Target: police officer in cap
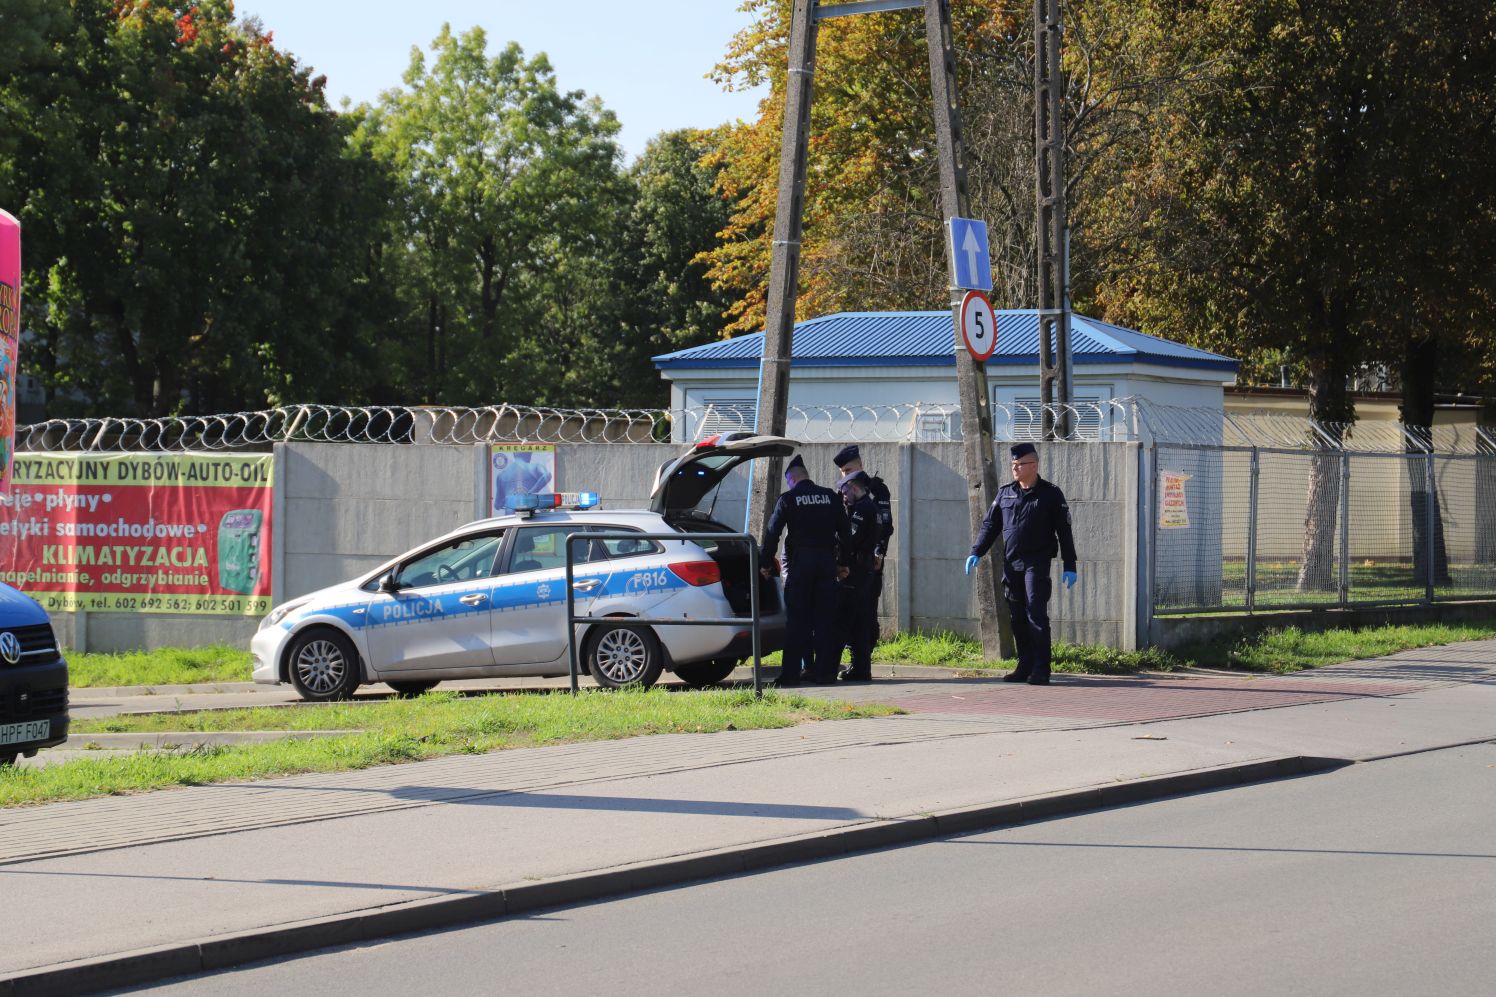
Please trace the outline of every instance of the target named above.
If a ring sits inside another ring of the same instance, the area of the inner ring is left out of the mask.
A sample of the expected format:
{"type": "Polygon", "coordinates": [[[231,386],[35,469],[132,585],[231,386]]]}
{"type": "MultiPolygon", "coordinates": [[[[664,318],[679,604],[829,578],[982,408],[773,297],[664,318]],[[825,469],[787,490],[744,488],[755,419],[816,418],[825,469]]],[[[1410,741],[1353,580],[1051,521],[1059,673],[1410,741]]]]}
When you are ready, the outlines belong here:
{"type": "Polygon", "coordinates": [[[999,488],[997,497],[985,517],[964,567],[968,575],[1001,534],[1003,549],[1002,580],[1018,654],[1018,667],[1003,680],[1043,685],[1050,682],[1051,658],[1051,633],[1047,606],[1051,591],[1051,563],[1058,552],[1063,560],[1063,581],[1068,589],[1077,580],[1075,551],[1068,504],[1060,489],[1039,476],[1037,450],[1031,442],[1011,446],[1013,480],[999,488]]]}
{"type": "Polygon", "coordinates": [[[850,443],[833,457],[833,461],[841,472],[845,481],[848,476],[860,472],[865,475],[865,487],[876,507],[881,535],[874,546],[875,564],[873,572],[874,591],[873,600],[875,617],[877,600],[882,596],[883,566],[894,530],[891,506],[891,493],[881,477],[869,474],[865,471],[858,446],[850,443]]]}
{"type": "Polygon", "coordinates": [[[847,505],[851,543],[841,550],[840,563],[842,568],[838,612],[842,633],[838,646],[848,646],[851,651],[851,665],[838,676],[842,681],[863,682],[871,680],[871,655],[878,631],[877,604],[879,594],[876,549],[883,535],[878,509],[869,493],[869,477],[864,470],[856,470],[842,477],[837,484],[847,505]]]}
{"type": "MultiPolygon", "coordinates": [[[[776,554],[781,535],[787,528],[785,593],[787,631],[779,686],[795,686],[801,681],[800,662],[805,661],[805,680],[815,685],[834,682],[839,661],[838,631],[836,619],[838,549],[849,546],[851,539],[843,501],[835,491],[812,483],[802,458],[797,455],[788,463],[784,475],[786,491],[781,494],[767,525],[761,546],[761,563],[767,565],[776,554]]],[[[770,567],[760,568],[766,578],[772,575],[770,567]]]]}

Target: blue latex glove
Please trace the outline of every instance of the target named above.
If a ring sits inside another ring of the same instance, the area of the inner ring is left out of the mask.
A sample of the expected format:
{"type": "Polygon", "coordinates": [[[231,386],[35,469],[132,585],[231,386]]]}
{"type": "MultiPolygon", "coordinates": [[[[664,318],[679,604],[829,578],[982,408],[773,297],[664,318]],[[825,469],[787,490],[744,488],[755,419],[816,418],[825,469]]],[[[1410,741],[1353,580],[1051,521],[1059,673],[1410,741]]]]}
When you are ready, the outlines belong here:
{"type": "Polygon", "coordinates": [[[1077,580],[1077,573],[1074,571],[1064,571],[1062,574],[1062,579],[1067,589],[1073,588],[1077,580]]]}
{"type": "Polygon", "coordinates": [[[975,555],[969,555],[965,562],[965,574],[969,576],[977,564],[979,558],[975,555]]]}

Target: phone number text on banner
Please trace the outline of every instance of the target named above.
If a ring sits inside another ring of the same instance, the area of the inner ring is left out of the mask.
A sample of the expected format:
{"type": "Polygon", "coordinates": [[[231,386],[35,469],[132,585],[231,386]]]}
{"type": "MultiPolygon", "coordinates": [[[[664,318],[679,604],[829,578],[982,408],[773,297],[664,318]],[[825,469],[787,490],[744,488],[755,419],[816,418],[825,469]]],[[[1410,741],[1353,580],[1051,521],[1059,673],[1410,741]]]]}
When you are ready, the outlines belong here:
{"type": "Polygon", "coordinates": [[[0,499],[0,580],[18,587],[52,611],[80,611],[262,615],[270,609],[271,456],[135,454],[44,455],[20,454],[15,459],[12,493],[0,499]]]}

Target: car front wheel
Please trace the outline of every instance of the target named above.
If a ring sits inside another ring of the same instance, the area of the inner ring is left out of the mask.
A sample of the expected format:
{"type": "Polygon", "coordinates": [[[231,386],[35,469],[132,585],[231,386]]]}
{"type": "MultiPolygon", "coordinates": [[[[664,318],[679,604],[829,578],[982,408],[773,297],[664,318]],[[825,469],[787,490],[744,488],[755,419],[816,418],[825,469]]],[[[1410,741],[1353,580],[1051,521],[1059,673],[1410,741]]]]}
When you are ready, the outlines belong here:
{"type": "Polygon", "coordinates": [[[663,669],[662,653],[657,639],[649,628],[622,624],[606,624],[596,629],[590,639],[587,660],[588,668],[598,684],[607,688],[623,688],[631,685],[650,686],[657,681],[663,669]]]}
{"type": "Polygon", "coordinates": [[[322,628],[309,631],[299,636],[294,642],[289,655],[288,670],[292,684],[303,699],[310,701],[349,700],[361,682],[361,666],[357,652],[346,636],[334,630],[322,628]]]}

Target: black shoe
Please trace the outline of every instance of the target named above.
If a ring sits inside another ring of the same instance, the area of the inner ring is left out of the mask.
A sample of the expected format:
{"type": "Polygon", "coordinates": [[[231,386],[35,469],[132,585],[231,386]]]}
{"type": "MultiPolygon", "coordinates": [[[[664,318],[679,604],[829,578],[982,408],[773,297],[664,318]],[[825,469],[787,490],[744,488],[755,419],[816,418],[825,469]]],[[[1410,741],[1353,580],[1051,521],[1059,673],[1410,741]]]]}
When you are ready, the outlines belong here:
{"type": "Polygon", "coordinates": [[[1050,684],[1050,677],[1047,675],[1033,675],[1027,678],[1027,684],[1034,685],[1046,685],[1050,684]]]}
{"type": "Polygon", "coordinates": [[[1025,682],[1030,680],[1028,673],[1015,670],[1015,671],[1003,676],[1001,680],[1005,682],[1025,682]]]}
{"type": "Polygon", "coordinates": [[[872,677],[870,673],[864,673],[855,671],[849,668],[839,673],[838,678],[840,682],[868,682],[872,681],[872,677]]]}
{"type": "Polygon", "coordinates": [[[834,674],[829,676],[808,674],[802,679],[804,685],[811,686],[830,686],[835,684],[836,678],[834,674]]]}
{"type": "Polygon", "coordinates": [[[801,679],[799,675],[789,676],[782,674],[775,680],[777,688],[793,688],[801,685],[801,679]]]}

